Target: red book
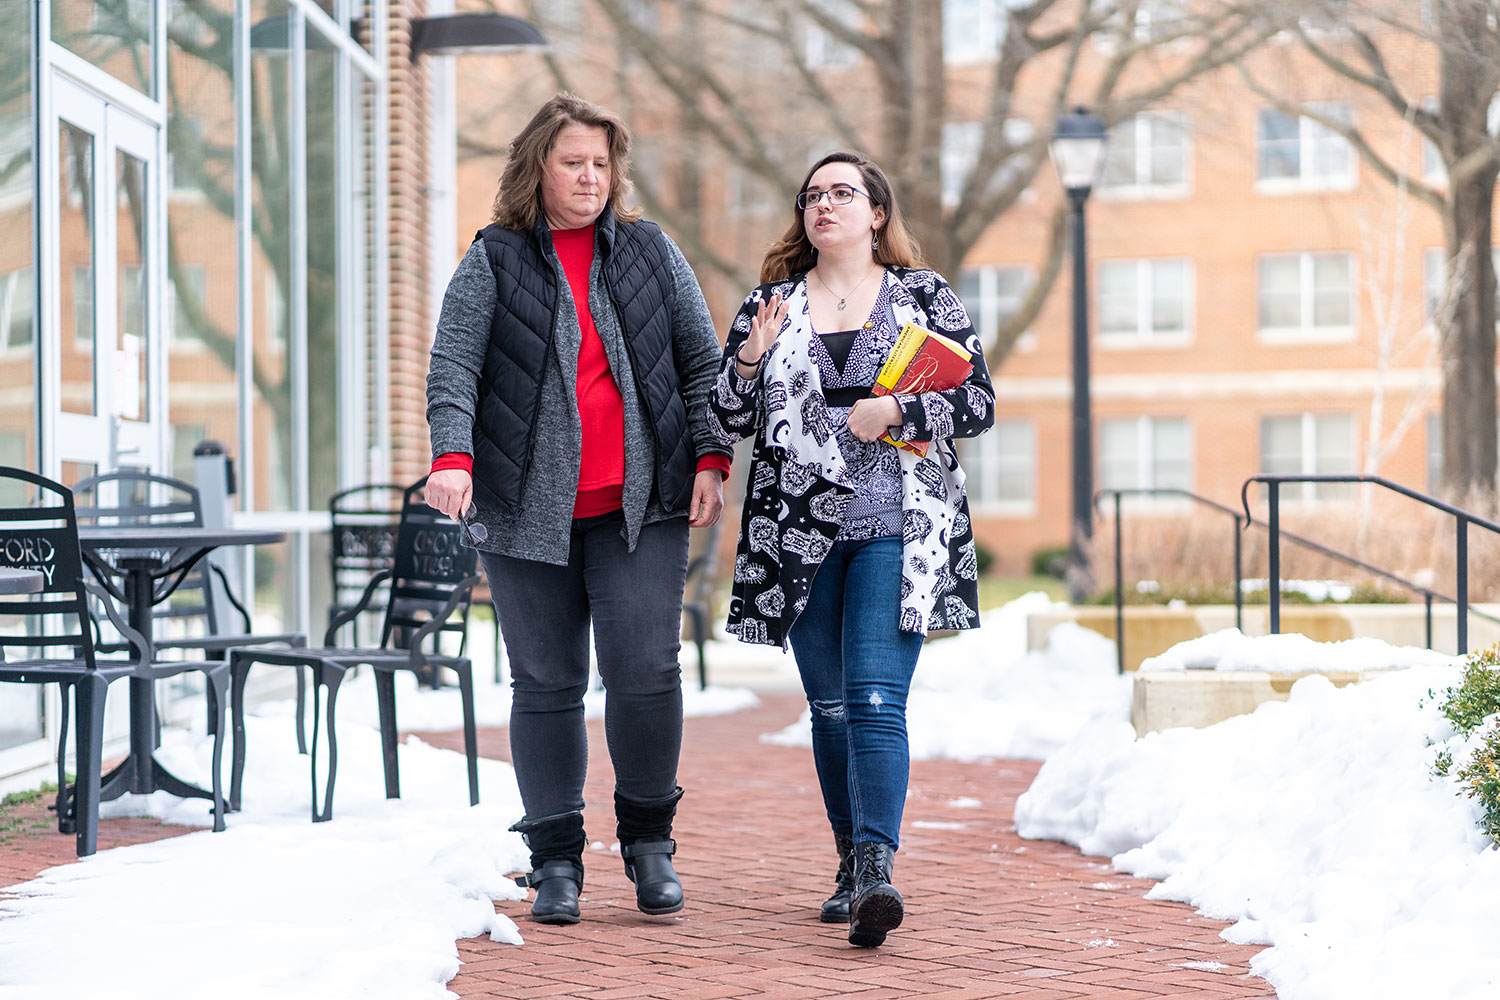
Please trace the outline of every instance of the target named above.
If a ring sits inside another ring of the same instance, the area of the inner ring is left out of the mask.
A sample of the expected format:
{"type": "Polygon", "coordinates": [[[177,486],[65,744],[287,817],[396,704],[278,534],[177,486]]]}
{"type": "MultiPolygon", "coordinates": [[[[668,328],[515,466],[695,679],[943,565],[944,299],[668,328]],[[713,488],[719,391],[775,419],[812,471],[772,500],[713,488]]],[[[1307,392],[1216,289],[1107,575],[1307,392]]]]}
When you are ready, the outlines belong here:
{"type": "MultiPolygon", "coordinates": [[[[933,333],[914,323],[908,322],[903,327],[872,388],[874,396],[894,394],[916,394],[953,388],[964,383],[974,368],[967,349],[945,337],[933,333]]],[[[925,457],[930,441],[897,441],[886,434],[881,439],[901,448],[925,457]]]]}

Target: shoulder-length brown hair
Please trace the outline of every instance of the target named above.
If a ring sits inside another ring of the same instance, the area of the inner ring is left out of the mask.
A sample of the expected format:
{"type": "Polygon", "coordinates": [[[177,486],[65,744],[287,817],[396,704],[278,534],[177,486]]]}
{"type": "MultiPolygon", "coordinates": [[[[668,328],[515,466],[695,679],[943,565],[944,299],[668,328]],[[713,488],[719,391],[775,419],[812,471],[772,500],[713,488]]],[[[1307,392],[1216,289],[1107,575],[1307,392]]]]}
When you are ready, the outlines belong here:
{"type": "MultiPolygon", "coordinates": [[[[806,190],[813,174],[824,165],[831,163],[849,163],[858,169],[873,206],[884,209],[886,222],[879,230],[878,248],[873,259],[883,266],[926,267],[918,244],[906,227],[889,180],[879,166],[866,156],[855,152],[837,151],[825,155],[809,169],[798,190],[799,195],[806,190]]],[[[817,253],[807,236],[804,211],[793,204],[794,220],[782,236],[768,251],[763,261],[759,281],[763,284],[782,280],[811,269],[817,263],[817,253]]]]}
{"type": "Polygon", "coordinates": [[[502,227],[525,231],[534,227],[539,216],[543,217],[541,201],[541,180],[547,157],[563,128],[571,124],[603,128],[607,136],[611,174],[609,205],[618,221],[631,223],[640,217],[640,211],[626,208],[624,203],[633,188],[629,179],[631,136],[628,127],[618,114],[568,92],[560,92],[544,104],[510,144],[509,155],[492,208],[492,220],[502,227]]]}

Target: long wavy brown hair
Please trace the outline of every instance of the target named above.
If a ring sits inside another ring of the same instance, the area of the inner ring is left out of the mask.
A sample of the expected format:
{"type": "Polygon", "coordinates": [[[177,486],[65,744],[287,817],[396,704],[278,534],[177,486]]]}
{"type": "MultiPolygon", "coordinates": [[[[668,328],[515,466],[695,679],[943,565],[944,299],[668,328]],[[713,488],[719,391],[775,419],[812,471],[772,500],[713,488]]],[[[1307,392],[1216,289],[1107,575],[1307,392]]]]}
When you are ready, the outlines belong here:
{"type": "Polygon", "coordinates": [[[510,144],[509,158],[501,177],[492,209],[493,221],[504,228],[530,231],[540,216],[544,217],[541,200],[541,180],[547,157],[563,128],[571,124],[603,128],[607,136],[611,174],[609,205],[618,222],[631,222],[641,217],[639,210],[626,208],[624,203],[633,188],[629,178],[631,135],[623,119],[614,112],[567,92],[560,92],[544,104],[510,144]]]}
{"type": "MultiPolygon", "coordinates": [[[[884,209],[886,219],[884,226],[879,229],[878,249],[874,252],[874,260],[883,266],[926,267],[917,242],[907,229],[888,178],[879,166],[866,156],[856,152],[836,151],[824,156],[809,169],[798,190],[799,195],[806,190],[812,176],[823,166],[830,163],[849,163],[858,169],[873,206],[884,209]]],[[[759,279],[762,284],[779,281],[810,270],[817,263],[817,252],[807,236],[804,213],[793,201],[794,220],[782,236],[768,251],[763,261],[759,279]]]]}

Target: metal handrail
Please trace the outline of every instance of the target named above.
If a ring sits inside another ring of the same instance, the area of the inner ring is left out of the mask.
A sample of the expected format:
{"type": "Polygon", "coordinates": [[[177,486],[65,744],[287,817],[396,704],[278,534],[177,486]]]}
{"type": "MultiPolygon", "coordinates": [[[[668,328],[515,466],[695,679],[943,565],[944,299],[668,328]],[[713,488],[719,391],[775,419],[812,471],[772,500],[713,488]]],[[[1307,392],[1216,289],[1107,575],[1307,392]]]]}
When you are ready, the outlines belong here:
{"type": "Polygon", "coordinates": [[[1323,474],[1313,475],[1276,475],[1263,474],[1250,477],[1242,486],[1241,497],[1246,516],[1250,518],[1249,493],[1251,484],[1259,482],[1267,486],[1269,549],[1268,579],[1276,584],[1269,588],[1270,602],[1270,633],[1278,633],[1280,626],[1280,560],[1279,541],[1282,534],[1292,538],[1291,533],[1281,531],[1279,520],[1279,488],[1282,483],[1336,483],[1376,485],[1455,517],[1456,530],[1455,577],[1455,596],[1451,598],[1378,570],[1379,574],[1427,595],[1428,621],[1428,649],[1432,644],[1431,601],[1435,597],[1456,605],[1456,645],[1459,656],[1467,653],[1467,624],[1470,613],[1497,623],[1500,618],[1469,608],[1467,568],[1468,551],[1467,530],[1471,523],[1500,536],[1499,524],[1380,476],[1323,474]]]}
{"type": "MultiPolygon", "coordinates": [[[[1280,528],[1278,518],[1262,522],[1250,515],[1247,494],[1250,483],[1275,478],[1281,481],[1302,480],[1310,477],[1268,477],[1256,476],[1242,486],[1243,513],[1187,490],[1172,488],[1105,489],[1095,494],[1095,507],[1105,498],[1114,499],[1115,563],[1115,592],[1117,672],[1123,673],[1125,660],[1124,637],[1123,562],[1121,499],[1126,496],[1179,496],[1232,517],[1234,521],[1234,581],[1235,625],[1243,632],[1243,563],[1242,530],[1249,527],[1265,528],[1272,541],[1272,558],[1268,573],[1268,596],[1271,603],[1271,633],[1279,632],[1280,581],[1278,540],[1282,538],[1422,595],[1424,599],[1426,648],[1433,646],[1433,600],[1458,603],[1444,594],[1308,538],[1280,528]]],[[[1468,613],[1499,624],[1500,617],[1469,608],[1468,613]]],[[[1464,512],[1469,517],[1500,533],[1500,528],[1464,512]]],[[[1396,484],[1389,484],[1401,492],[1411,492],[1396,484]]]]}
{"type": "Polygon", "coordinates": [[[1176,496],[1188,498],[1198,504],[1229,515],[1234,521],[1234,591],[1236,627],[1243,631],[1242,562],[1241,522],[1245,518],[1236,510],[1186,490],[1174,488],[1132,488],[1128,489],[1104,489],[1097,492],[1094,498],[1095,510],[1103,498],[1112,497],[1114,501],[1114,558],[1117,673],[1123,674],[1125,659],[1121,499],[1125,496],[1176,496]]]}

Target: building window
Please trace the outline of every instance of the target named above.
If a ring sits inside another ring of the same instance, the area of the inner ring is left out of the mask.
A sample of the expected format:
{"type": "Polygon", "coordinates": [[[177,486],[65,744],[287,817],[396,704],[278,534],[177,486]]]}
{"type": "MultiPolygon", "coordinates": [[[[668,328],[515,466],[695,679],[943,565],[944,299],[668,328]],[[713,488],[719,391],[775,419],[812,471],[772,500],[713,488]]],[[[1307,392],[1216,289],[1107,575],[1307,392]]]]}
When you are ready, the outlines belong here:
{"type": "MultiPolygon", "coordinates": [[[[1423,254],[1424,320],[1430,325],[1449,293],[1447,289],[1448,272],[1446,252],[1445,248],[1428,248],[1423,254]]],[[[1500,276],[1500,248],[1492,247],[1491,253],[1492,265],[1500,276]]],[[[1497,327],[1500,327],[1500,281],[1497,281],[1495,308],[1497,327]]]]}
{"type": "Polygon", "coordinates": [[[1268,339],[1303,340],[1339,340],[1352,338],[1354,297],[1352,255],[1341,252],[1263,255],[1257,261],[1258,326],[1261,336],[1268,339]]]}
{"type": "Polygon", "coordinates": [[[1188,420],[1180,417],[1137,416],[1101,420],[1099,426],[1099,488],[1104,489],[1167,489],[1192,490],[1192,438],[1188,420]]]}
{"type": "MultiPolygon", "coordinates": [[[[976,122],[948,122],[943,125],[940,165],[942,202],[945,207],[953,207],[959,203],[966,183],[978,164],[982,134],[982,124],[976,122]]],[[[1008,119],[1003,126],[1003,138],[1008,147],[1014,150],[1031,140],[1035,134],[1035,127],[1027,119],[1008,119]]],[[[1001,162],[989,179],[987,189],[993,191],[1011,182],[1019,167],[1012,158],[1001,162]]]]}
{"type": "Polygon", "coordinates": [[[959,444],[966,477],[966,492],[975,506],[986,508],[989,512],[1012,516],[1028,516],[1035,511],[1037,467],[1036,430],[1032,420],[1024,418],[1001,418],[995,420],[992,430],[976,438],[963,439],[959,444]]]}
{"type": "MultiPolygon", "coordinates": [[[[817,19],[812,17],[810,11],[805,50],[807,65],[813,69],[828,69],[851,66],[857,62],[860,55],[859,50],[838,38],[820,25],[817,19]]],[[[811,6],[827,18],[856,31],[860,22],[859,9],[849,0],[812,0],[811,6]]]]}
{"type": "MultiPolygon", "coordinates": [[[[1261,422],[1261,471],[1273,475],[1349,475],[1356,471],[1353,416],[1346,413],[1305,413],[1294,415],[1264,417],[1261,422]]],[[[1352,485],[1339,483],[1296,483],[1282,485],[1279,497],[1288,500],[1314,500],[1347,499],[1352,493],[1352,485]]]]}
{"type": "Polygon", "coordinates": [[[1017,5],[1015,0],[963,0],[947,0],[942,6],[943,30],[943,53],[945,64],[981,61],[995,58],[1006,33],[1008,22],[1008,6],[1017,5]]]}
{"type": "Polygon", "coordinates": [[[95,320],[94,315],[93,268],[86,266],[74,266],[72,274],[72,303],[74,342],[77,347],[91,349],[94,339],[95,320]]]}
{"type": "Polygon", "coordinates": [[[942,128],[942,147],[940,161],[941,187],[941,198],[944,206],[951,207],[958,204],[965,182],[977,163],[982,125],[978,122],[946,122],[942,128]]]}
{"type": "Polygon", "coordinates": [[[1442,416],[1440,412],[1429,413],[1426,419],[1426,457],[1427,491],[1430,495],[1439,495],[1442,486],[1443,464],[1443,449],[1442,416]]]}
{"type": "Polygon", "coordinates": [[[1188,170],[1190,155],[1189,132],[1185,115],[1173,112],[1150,112],[1128,119],[1111,129],[1105,168],[1100,187],[1102,191],[1121,196],[1161,197],[1186,195],[1191,188],[1188,170]]]}
{"type": "MultiPolygon", "coordinates": [[[[1019,309],[1034,280],[1032,268],[1018,265],[964,269],[959,276],[958,294],[986,349],[993,346],[999,331],[1019,309]]],[[[1022,333],[1016,343],[1017,348],[1030,349],[1035,347],[1035,336],[1029,330],[1022,333]]]]}
{"type": "Polygon", "coordinates": [[[1159,41],[1170,37],[1184,30],[1186,19],[1183,0],[1140,0],[1136,10],[1133,32],[1135,39],[1145,41],[1159,41]]]}
{"type": "MultiPolygon", "coordinates": [[[[1340,134],[1311,119],[1272,108],[1263,108],[1259,112],[1257,142],[1257,179],[1262,187],[1274,189],[1289,186],[1294,188],[1352,186],[1355,179],[1354,150],[1340,134]]],[[[1316,103],[1305,105],[1308,110],[1345,124],[1353,123],[1349,105],[1338,103],[1316,103]]]]}
{"type": "Polygon", "coordinates": [[[172,334],[171,349],[202,345],[202,339],[191,317],[206,310],[206,270],[203,265],[184,264],[179,267],[172,283],[173,293],[171,297],[172,319],[168,327],[172,334]]]}
{"type": "Polygon", "coordinates": [[[34,272],[30,266],[0,275],[0,353],[27,348],[32,342],[32,333],[35,310],[34,272]]]}
{"type": "Polygon", "coordinates": [[[1182,258],[1104,261],[1099,264],[1099,335],[1102,344],[1135,341],[1186,343],[1191,337],[1192,269],[1190,261],[1182,258]]]}

